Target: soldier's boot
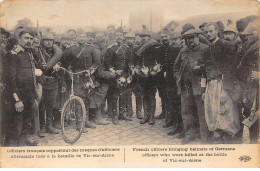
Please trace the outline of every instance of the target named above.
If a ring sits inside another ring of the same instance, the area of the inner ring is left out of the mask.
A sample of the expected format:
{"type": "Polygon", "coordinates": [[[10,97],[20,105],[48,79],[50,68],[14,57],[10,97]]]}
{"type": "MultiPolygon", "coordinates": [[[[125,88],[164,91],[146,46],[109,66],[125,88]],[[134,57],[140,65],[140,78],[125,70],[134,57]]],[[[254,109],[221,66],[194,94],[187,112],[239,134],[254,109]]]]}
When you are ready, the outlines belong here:
{"type": "Polygon", "coordinates": [[[54,134],[58,134],[59,132],[59,130],[54,127],[53,122],[53,110],[52,108],[48,108],[47,106],[46,111],[47,118],[46,123],[46,132],[49,133],[54,134]]]}
{"type": "Polygon", "coordinates": [[[106,103],[104,102],[101,106],[101,113],[103,118],[107,118],[107,114],[106,103]]]}
{"type": "Polygon", "coordinates": [[[132,98],[130,93],[128,97],[127,96],[127,100],[126,103],[127,101],[126,106],[127,106],[126,109],[127,111],[126,116],[126,120],[130,121],[134,120],[132,118],[133,114],[132,105],[132,98]]]}
{"type": "Polygon", "coordinates": [[[154,125],[155,123],[155,119],[154,115],[155,115],[156,104],[156,100],[152,98],[151,100],[150,98],[150,103],[151,101],[150,105],[151,103],[150,110],[149,125],[154,125]]]}
{"type": "Polygon", "coordinates": [[[119,115],[118,119],[121,120],[125,120],[126,106],[124,98],[121,98],[120,96],[119,101],[119,115]]]}
{"type": "MultiPolygon", "coordinates": [[[[77,119],[76,126],[78,128],[76,128],[79,132],[82,126],[82,121],[80,118],[78,121],[77,119]]],[[[85,125],[83,125],[83,129],[82,132],[84,133],[88,132],[88,131],[85,125]]]]}
{"type": "Polygon", "coordinates": [[[90,113],[88,109],[87,111],[85,123],[85,127],[88,128],[90,128],[95,129],[96,127],[95,123],[89,119],[89,118],[90,113]]]}
{"type": "Polygon", "coordinates": [[[142,119],[143,118],[142,111],[143,102],[142,101],[142,97],[139,95],[137,95],[136,98],[136,114],[138,119],[142,119]]]}
{"type": "Polygon", "coordinates": [[[37,146],[38,142],[39,144],[38,138],[34,135],[26,135],[26,142],[28,146],[37,146]]]}
{"type": "Polygon", "coordinates": [[[117,111],[115,108],[113,111],[112,109],[113,118],[112,116],[112,121],[114,125],[118,125],[119,121],[118,120],[118,116],[117,111]]]}
{"type": "Polygon", "coordinates": [[[141,119],[140,124],[144,124],[148,122],[149,120],[149,107],[148,100],[144,100],[143,103],[144,101],[143,105],[144,109],[144,116],[142,120],[141,119]]]}
{"type": "Polygon", "coordinates": [[[108,125],[110,122],[104,118],[102,117],[101,108],[97,108],[99,109],[96,109],[94,119],[94,123],[97,125],[108,125]]]}
{"type": "Polygon", "coordinates": [[[172,114],[173,116],[173,110],[169,110],[165,111],[168,113],[166,113],[165,122],[163,126],[165,128],[167,128],[173,125],[172,114]]]}
{"type": "Polygon", "coordinates": [[[61,114],[59,110],[60,109],[54,109],[54,124],[55,128],[60,129],[61,129],[61,121],[60,123],[61,114]]]}
{"type": "Polygon", "coordinates": [[[164,119],[166,116],[166,111],[167,113],[166,106],[166,102],[162,97],[161,101],[162,111],[163,112],[154,118],[159,119],[164,119]]]}
{"type": "Polygon", "coordinates": [[[108,121],[112,121],[113,119],[112,105],[112,98],[109,98],[108,96],[107,103],[107,119],[108,121]]]}

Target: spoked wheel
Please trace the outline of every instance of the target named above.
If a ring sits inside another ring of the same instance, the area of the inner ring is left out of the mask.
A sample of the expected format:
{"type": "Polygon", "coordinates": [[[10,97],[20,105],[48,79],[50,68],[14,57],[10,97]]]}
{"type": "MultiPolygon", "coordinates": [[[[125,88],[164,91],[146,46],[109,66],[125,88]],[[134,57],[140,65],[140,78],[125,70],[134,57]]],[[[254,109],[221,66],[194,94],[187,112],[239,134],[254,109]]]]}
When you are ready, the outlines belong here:
{"type": "Polygon", "coordinates": [[[85,127],[86,111],[85,104],[81,98],[77,96],[74,96],[70,98],[64,103],[64,105],[62,109],[61,117],[62,135],[64,140],[69,143],[75,143],[80,137],[83,131],[84,125],[85,127]]]}

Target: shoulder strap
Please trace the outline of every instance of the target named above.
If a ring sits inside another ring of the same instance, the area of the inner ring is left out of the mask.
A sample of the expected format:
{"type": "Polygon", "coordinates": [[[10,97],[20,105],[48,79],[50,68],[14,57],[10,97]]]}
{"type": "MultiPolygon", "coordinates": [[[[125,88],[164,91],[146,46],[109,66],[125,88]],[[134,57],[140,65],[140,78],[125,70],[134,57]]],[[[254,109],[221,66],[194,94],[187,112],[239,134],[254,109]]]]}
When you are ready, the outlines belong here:
{"type": "Polygon", "coordinates": [[[78,59],[85,49],[86,47],[85,45],[76,57],[76,59],[78,59]]]}

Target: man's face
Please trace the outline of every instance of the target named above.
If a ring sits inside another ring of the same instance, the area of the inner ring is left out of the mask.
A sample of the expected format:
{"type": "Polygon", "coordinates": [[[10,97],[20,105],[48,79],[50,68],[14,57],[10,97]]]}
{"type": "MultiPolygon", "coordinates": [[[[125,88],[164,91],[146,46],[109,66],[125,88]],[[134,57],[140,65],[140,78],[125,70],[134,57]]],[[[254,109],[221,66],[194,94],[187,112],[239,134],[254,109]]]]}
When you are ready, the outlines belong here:
{"type": "Polygon", "coordinates": [[[70,40],[66,39],[61,39],[61,44],[66,47],[69,47],[70,45],[70,40]]]}
{"type": "Polygon", "coordinates": [[[161,40],[163,44],[169,44],[170,36],[171,35],[165,34],[161,34],[161,40]]]}
{"type": "Polygon", "coordinates": [[[19,45],[23,47],[24,48],[29,49],[27,48],[32,48],[33,43],[34,41],[34,37],[28,33],[26,33],[22,34],[19,38],[19,45]]]}
{"type": "Polygon", "coordinates": [[[52,39],[43,39],[43,46],[46,48],[51,48],[53,46],[54,40],[52,39]]]}
{"type": "Polygon", "coordinates": [[[92,44],[94,43],[95,37],[91,35],[87,36],[86,39],[87,43],[92,44]]]}
{"type": "Polygon", "coordinates": [[[69,36],[74,37],[76,36],[76,32],[75,32],[72,30],[71,29],[68,33],[69,36]]]}
{"type": "Polygon", "coordinates": [[[135,38],[131,37],[127,37],[126,40],[127,45],[131,46],[134,45],[135,41],[135,38]]]}
{"type": "Polygon", "coordinates": [[[214,25],[209,25],[211,26],[205,27],[205,35],[206,35],[208,40],[210,41],[214,41],[217,37],[218,33],[218,30],[215,29],[214,25]]]}
{"type": "Polygon", "coordinates": [[[40,39],[36,38],[34,40],[34,45],[33,43],[34,47],[40,47],[40,39]]]}
{"type": "Polygon", "coordinates": [[[144,44],[150,40],[150,36],[148,35],[143,35],[139,37],[141,37],[141,41],[143,45],[144,44]]]}
{"type": "Polygon", "coordinates": [[[85,44],[86,40],[86,35],[84,34],[80,34],[79,36],[78,34],[77,40],[78,44],[83,45],[81,44],[85,44]]]}
{"type": "Polygon", "coordinates": [[[113,37],[114,35],[115,30],[113,28],[109,28],[107,29],[108,35],[109,37],[113,37]]]}
{"type": "Polygon", "coordinates": [[[172,38],[171,41],[172,45],[175,46],[180,46],[182,42],[181,38],[179,37],[175,38],[172,38]]]}
{"type": "Polygon", "coordinates": [[[122,43],[124,39],[123,33],[118,32],[115,34],[115,38],[118,43],[122,43]]]}
{"type": "Polygon", "coordinates": [[[236,37],[236,33],[229,31],[225,31],[223,34],[225,40],[230,41],[235,41],[236,37]]]}
{"type": "Polygon", "coordinates": [[[185,39],[188,46],[189,47],[193,48],[199,43],[199,39],[197,35],[195,36],[196,35],[192,36],[187,36],[185,39]]]}

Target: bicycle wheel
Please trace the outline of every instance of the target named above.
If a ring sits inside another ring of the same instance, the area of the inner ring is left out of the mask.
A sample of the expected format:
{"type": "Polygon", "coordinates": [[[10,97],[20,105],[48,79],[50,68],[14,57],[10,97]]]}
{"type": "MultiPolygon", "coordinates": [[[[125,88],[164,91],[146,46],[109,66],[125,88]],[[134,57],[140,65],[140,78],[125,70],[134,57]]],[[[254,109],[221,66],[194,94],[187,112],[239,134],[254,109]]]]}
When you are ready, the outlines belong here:
{"type": "Polygon", "coordinates": [[[68,99],[64,104],[62,110],[61,117],[62,135],[65,142],[71,143],[75,143],[80,137],[83,131],[84,126],[85,128],[86,110],[85,105],[83,101],[80,97],[76,96],[72,96],[74,97],[68,99]]]}

